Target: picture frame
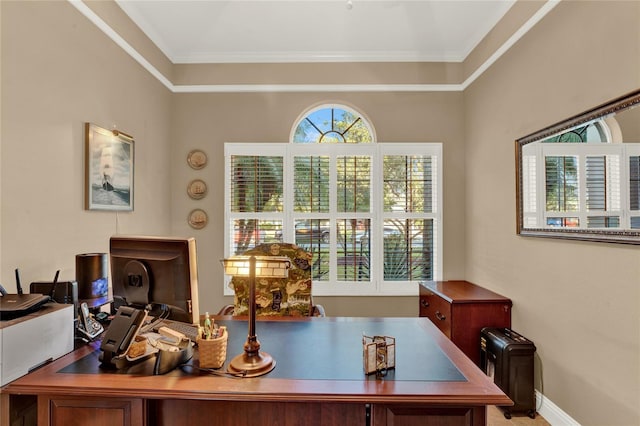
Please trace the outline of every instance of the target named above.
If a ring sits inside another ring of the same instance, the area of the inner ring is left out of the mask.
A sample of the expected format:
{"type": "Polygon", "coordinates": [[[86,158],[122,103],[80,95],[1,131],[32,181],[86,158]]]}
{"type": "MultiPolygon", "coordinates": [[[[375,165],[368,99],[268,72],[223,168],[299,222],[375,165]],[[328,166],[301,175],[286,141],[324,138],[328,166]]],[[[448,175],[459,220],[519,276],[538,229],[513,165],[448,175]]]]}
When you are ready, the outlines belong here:
{"type": "Polygon", "coordinates": [[[132,136],[117,130],[108,130],[91,123],[85,123],[85,209],[90,210],[125,211],[133,211],[134,207],[134,140],[132,136]]]}

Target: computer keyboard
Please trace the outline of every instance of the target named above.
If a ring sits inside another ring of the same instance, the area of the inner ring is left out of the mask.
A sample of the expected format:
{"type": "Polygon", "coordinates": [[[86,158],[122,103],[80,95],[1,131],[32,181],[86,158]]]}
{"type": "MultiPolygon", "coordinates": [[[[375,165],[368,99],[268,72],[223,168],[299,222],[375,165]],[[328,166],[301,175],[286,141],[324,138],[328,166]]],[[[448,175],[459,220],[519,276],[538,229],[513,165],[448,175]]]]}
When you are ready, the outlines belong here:
{"type": "Polygon", "coordinates": [[[198,327],[197,325],[166,319],[164,319],[152,324],[152,331],[157,332],[162,327],[166,327],[172,330],[179,332],[183,334],[192,341],[195,342],[197,338],[198,334],[198,327]]]}

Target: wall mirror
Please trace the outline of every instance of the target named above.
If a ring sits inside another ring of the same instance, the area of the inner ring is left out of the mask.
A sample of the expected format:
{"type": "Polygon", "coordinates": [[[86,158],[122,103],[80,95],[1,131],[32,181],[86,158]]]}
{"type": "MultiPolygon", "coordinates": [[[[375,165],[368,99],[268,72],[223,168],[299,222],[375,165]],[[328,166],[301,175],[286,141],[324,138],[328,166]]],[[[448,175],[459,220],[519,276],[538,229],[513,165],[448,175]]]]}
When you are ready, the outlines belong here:
{"type": "Polygon", "coordinates": [[[516,140],[516,173],[517,231],[518,235],[635,244],[640,244],[640,89],[621,97],[516,140]]]}

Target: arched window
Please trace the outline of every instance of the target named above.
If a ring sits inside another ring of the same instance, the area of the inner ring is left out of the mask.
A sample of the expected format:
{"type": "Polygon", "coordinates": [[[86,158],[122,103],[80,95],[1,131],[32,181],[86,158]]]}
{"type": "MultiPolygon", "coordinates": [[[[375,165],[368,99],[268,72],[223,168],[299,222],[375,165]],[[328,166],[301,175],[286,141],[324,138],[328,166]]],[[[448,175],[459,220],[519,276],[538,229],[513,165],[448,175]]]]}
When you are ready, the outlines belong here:
{"type": "Polygon", "coordinates": [[[313,254],[312,272],[314,295],[416,295],[418,281],[442,279],[442,193],[442,145],[438,143],[377,143],[374,128],[364,115],[351,107],[335,104],[323,104],[304,111],[293,123],[288,143],[225,143],[226,222],[230,226],[225,235],[226,255],[237,254],[262,242],[292,242],[313,254]]]}
{"type": "Polygon", "coordinates": [[[550,137],[541,141],[544,143],[611,143],[612,142],[611,132],[607,123],[602,119],[600,119],[595,121],[566,130],[559,134],[550,137]]]}
{"type": "Polygon", "coordinates": [[[372,127],[366,119],[359,113],[353,109],[343,105],[321,105],[305,113],[303,117],[299,119],[292,132],[291,141],[295,143],[367,143],[375,141],[375,135],[372,127]]]}

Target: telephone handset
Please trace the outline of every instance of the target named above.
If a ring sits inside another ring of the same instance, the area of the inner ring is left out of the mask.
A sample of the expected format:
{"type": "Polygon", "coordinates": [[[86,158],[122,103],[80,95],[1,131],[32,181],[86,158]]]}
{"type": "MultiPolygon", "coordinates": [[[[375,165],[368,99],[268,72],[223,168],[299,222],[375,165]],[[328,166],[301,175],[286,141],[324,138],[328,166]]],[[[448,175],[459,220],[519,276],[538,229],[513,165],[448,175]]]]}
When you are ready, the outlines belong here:
{"type": "Polygon", "coordinates": [[[93,339],[104,331],[103,326],[96,320],[91,316],[86,302],[82,302],[80,306],[80,322],[78,330],[87,337],[92,340],[93,339]]]}

